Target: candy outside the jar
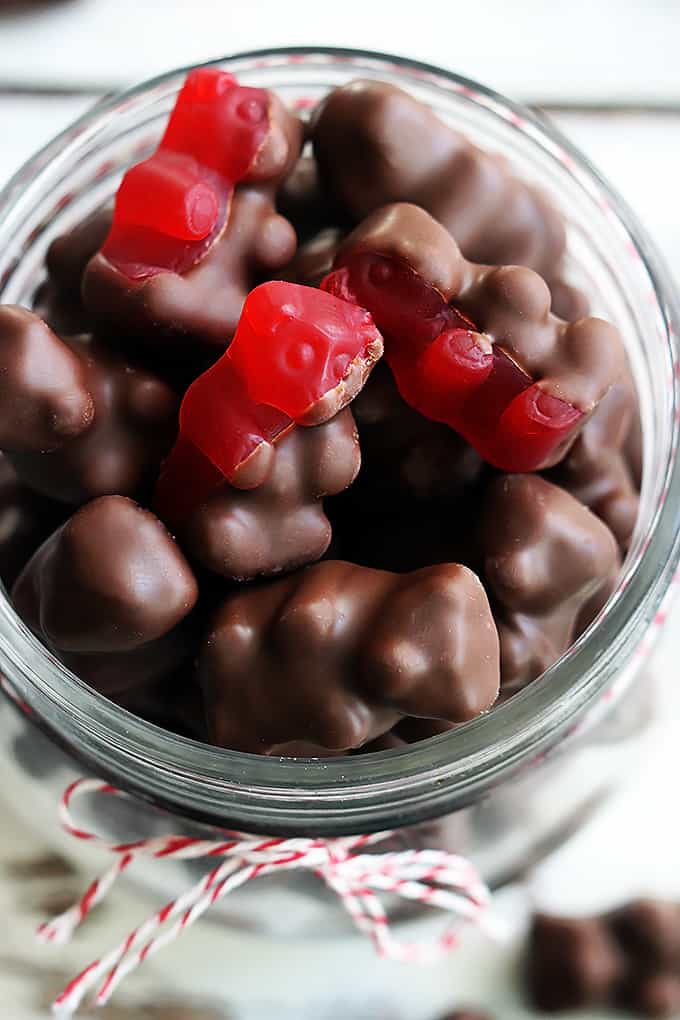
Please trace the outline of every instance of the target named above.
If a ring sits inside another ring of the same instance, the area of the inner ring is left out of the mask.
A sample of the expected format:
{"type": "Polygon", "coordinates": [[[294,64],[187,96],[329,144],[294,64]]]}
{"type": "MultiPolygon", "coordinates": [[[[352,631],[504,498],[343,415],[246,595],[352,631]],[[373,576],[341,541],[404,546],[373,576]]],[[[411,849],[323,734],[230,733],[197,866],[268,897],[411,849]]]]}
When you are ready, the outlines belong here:
{"type": "Polygon", "coordinates": [[[680,1002],[680,905],[671,901],[647,899],[629,902],[608,914],[589,917],[560,917],[538,914],[534,917],[530,934],[526,976],[528,994],[533,1006],[544,1012],[559,1012],[576,1008],[615,1008],[628,1014],[660,1018],[677,1015],[680,1002]]]}
{"type": "Polygon", "coordinates": [[[321,288],[368,309],[385,338],[385,354],[402,397],[427,418],[447,424],[467,439],[485,460],[503,470],[516,472],[543,469],[560,460],[577,435],[578,429],[617,378],[624,358],[616,330],[600,320],[587,318],[569,326],[550,314],[550,296],[544,281],[530,270],[518,267],[484,267],[466,261],[449,235],[425,211],[413,205],[397,204],[376,211],[348,237],[337,255],[334,270],[322,281],[321,288]]]}
{"type": "Polygon", "coordinates": [[[143,280],[162,271],[183,272],[202,258],[224,228],[234,185],[245,176],[252,165],[268,130],[269,99],[265,90],[241,87],[232,75],[216,70],[204,68],[191,71],[178,97],[161,141],[154,155],[127,171],[117,193],[111,230],[101,253],[125,275],[134,280],[143,280]]]}
{"type": "Polygon", "coordinates": [[[180,432],[178,442],[162,469],[155,500],[157,509],[167,520],[181,520],[221,483],[228,482],[245,490],[260,485],[270,472],[273,444],[294,426],[315,426],[333,418],[358,393],[382,351],[382,340],[368,312],[319,290],[273,280],[254,289],[247,299],[233,343],[220,360],[190,385],[180,407],[180,432]]]}

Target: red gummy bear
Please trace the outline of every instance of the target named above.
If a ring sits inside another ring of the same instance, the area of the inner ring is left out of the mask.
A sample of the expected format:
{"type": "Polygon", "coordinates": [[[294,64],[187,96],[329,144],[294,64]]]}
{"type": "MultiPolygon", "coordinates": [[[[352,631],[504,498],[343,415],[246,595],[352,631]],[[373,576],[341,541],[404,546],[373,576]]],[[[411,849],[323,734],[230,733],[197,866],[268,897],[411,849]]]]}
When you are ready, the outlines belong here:
{"type": "Polygon", "coordinates": [[[403,398],[424,416],[450,426],[466,438],[488,462],[505,471],[529,471],[539,469],[581,419],[582,413],[561,399],[543,393],[539,386],[498,346],[476,330],[475,325],[445,302],[440,293],[406,264],[390,257],[361,253],[348,259],[348,264],[328,275],[320,285],[325,290],[370,309],[386,338],[386,357],[403,398]]]}
{"type": "Polygon", "coordinates": [[[156,492],[156,507],[166,520],[181,521],[225,480],[242,489],[256,488],[268,475],[274,443],[296,425],[311,426],[330,420],[354,398],[382,353],[382,339],[367,311],[316,289],[273,280],[254,289],[247,298],[233,342],[221,359],[191,384],[180,406],[180,437],[162,470],[156,492]]]}
{"type": "Polygon", "coordinates": [[[111,264],[131,280],[143,280],[164,271],[183,273],[204,256],[224,230],[234,185],[248,175],[269,128],[269,98],[265,90],[240,86],[232,75],[215,69],[199,68],[189,74],[177,100],[158,148],[151,157],[131,168],[125,175],[117,193],[112,227],[102,251],[111,264]]]}
{"type": "Polygon", "coordinates": [[[505,288],[500,268],[479,266],[465,261],[450,237],[428,214],[415,206],[396,204],[375,212],[347,239],[336,258],[335,269],[320,283],[323,290],[368,309],[385,338],[385,354],[402,397],[424,416],[449,425],[469,441],[486,461],[507,472],[527,472],[547,467],[561,459],[587,415],[607,391],[618,369],[620,344],[606,323],[584,319],[567,333],[567,325],[547,314],[544,282],[529,270],[519,270],[517,282],[507,281],[507,293],[497,297],[494,288],[505,288]],[[467,314],[482,322],[479,330],[467,314]],[[586,367],[588,349],[592,363],[586,367]]]}

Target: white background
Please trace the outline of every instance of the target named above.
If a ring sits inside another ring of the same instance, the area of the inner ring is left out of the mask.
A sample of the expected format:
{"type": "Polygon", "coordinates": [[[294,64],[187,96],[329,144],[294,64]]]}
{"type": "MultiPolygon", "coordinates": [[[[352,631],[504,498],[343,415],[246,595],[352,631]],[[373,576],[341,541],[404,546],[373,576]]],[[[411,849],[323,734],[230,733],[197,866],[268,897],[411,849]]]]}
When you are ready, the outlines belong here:
{"type": "MultiPolygon", "coordinates": [[[[517,99],[543,106],[612,181],[639,214],[674,268],[680,263],[680,8],[673,2],[572,2],[485,0],[374,3],[355,0],[221,0],[137,2],[133,0],[68,0],[36,7],[33,14],[8,13],[8,3],[0,0],[0,186],[26,157],[103,93],[176,66],[248,48],[301,44],[347,45],[390,51],[446,66],[485,82],[517,99]]],[[[113,1020],[211,1020],[219,1015],[188,1006],[203,994],[216,1004],[240,1005],[238,1020],[276,1016],[290,1020],[340,1020],[432,1020],[438,1010],[457,1001],[491,1005],[500,1019],[523,1016],[513,972],[529,897],[564,908],[598,909],[644,889],[680,896],[677,777],[680,763],[676,699],[650,744],[648,766],[609,808],[532,879],[531,890],[511,890],[499,902],[515,936],[504,946],[488,949],[473,940],[456,961],[424,973],[376,964],[362,945],[319,947],[252,942],[215,935],[210,928],[190,933],[122,996],[123,1006],[102,1015],[113,1020]],[[327,1015],[321,1006],[331,988],[337,998],[348,985],[365,989],[364,1010],[327,1015]],[[184,1013],[153,1005],[171,1000],[188,1004],[184,1013]],[[308,1010],[292,1004],[296,999],[307,1002],[308,1010]]],[[[0,1016],[13,1020],[37,1020],[62,974],[109,944],[143,915],[139,899],[126,894],[69,950],[34,950],[30,932],[47,902],[78,889],[72,877],[37,878],[29,865],[44,849],[15,821],[8,801],[0,829],[0,1016]]],[[[654,672],[672,683],[680,648],[680,613],[676,613],[654,672]]]]}

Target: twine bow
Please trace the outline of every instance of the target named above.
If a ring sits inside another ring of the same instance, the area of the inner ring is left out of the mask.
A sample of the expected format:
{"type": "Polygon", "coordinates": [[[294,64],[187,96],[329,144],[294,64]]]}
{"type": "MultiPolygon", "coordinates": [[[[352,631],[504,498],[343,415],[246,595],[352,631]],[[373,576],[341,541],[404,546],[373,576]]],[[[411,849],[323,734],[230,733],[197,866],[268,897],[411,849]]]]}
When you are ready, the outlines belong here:
{"type": "Polygon", "coordinates": [[[76,1012],[87,993],[94,989],[93,1004],[104,1006],[123,979],[194,923],[213,905],[237,888],[259,877],[283,871],[305,869],[317,875],[336,893],[358,929],[370,938],[379,956],[410,963],[433,963],[458,945],[459,936],[451,927],[429,942],[401,942],[394,937],[379,893],[388,893],[446,911],[467,922],[475,923],[493,934],[493,928],[486,914],[491,894],[470,862],[459,856],[439,850],[411,850],[378,854],[360,852],[395,835],[392,831],[334,839],[290,838],[263,838],[228,832],[221,841],[200,840],[181,836],[163,836],[126,844],[112,844],[75,824],[70,810],[75,800],[86,795],[128,797],[111,785],[92,779],[81,779],[67,787],[58,809],[63,828],[76,839],[100,845],[115,857],[107,872],[91,884],[81,899],[70,909],[39,928],[38,937],[42,942],[64,943],[111,890],[119,876],[138,858],[195,860],[202,858],[219,862],[183,895],[169,902],[129,934],[113,949],[91,963],[69,983],[53,1004],[53,1013],[66,1018],[76,1012]]]}

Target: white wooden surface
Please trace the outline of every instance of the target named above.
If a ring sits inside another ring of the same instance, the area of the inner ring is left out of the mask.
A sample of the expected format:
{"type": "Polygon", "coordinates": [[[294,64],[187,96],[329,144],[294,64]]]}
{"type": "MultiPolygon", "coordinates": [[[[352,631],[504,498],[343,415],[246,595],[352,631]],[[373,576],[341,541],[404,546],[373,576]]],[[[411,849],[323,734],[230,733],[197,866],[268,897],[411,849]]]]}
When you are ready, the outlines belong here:
{"type": "MultiPolygon", "coordinates": [[[[3,14],[6,3],[0,0],[0,187],[22,161],[106,91],[178,65],[238,50],[273,45],[328,43],[390,50],[454,68],[523,100],[539,102],[612,181],[643,220],[674,269],[680,266],[680,6],[670,0],[557,4],[536,0],[508,4],[506,0],[422,1],[416,5],[346,0],[332,4],[308,0],[190,0],[63,0],[31,14],[3,14]]],[[[194,932],[158,959],[103,1017],[112,1020],[215,1020],[228,1014],[242,1020],[304,1020],[296,1001],[305,1001],[305,1020],[433,1020],[438,1010],[457,1001],[489,1006],[499,1018],[523,1018],[514,969],[528,903],[527,890],[509,890],[498,904],[513,933],[507,944],[490,949],[473,938],[457,960],[427,972],[410,972],[374,961],[369,949],[359,943],[318,946],[261,942],[217,933],[210,925],[194,932]],[[361,1016],[342,1008],[342,988],[348,976],[366,992],[361,1016]],[[387,993],[401,1003],[395,1014],[384,1011],[387,993]],[[331,987],[337,1000],[334,1013],[326,1008],[331,987]]],[[[680,818],[677,811],[677,776],[680,763],[676,699],[658,732],[647,771],[532,879],[532,894],[555,908],[597,909],[645,889],[680,897],[680,818]]],[[[44,849],[12,816],[11,803],[6,803],[0,833],[0,1016],[9,1020],[39,1020],[61,980],[94,949],[100,951],[144,915],[138,896],[123,892],[74,946],[64,950],[35,949],[31,935],[44,910],[78,890],[79,879],[52,862],[50,876],[40,862],[44,849]]],[[[674,616],[656,666],[658,674],[675,672],[680,646],[680,608],[674,616]]]]}
{"type": "Polygon", "coordinates": [[[275,45],[321,44],[359,47],[403,54],[454,69],[521,98],[550,99],[673,101],[680,98],[676,58],[680,26],[675,0],[570,0],[569,4],[540,0],[420,0],[416,3],[381,0],[181,0],[61,0],[36,18],[19,15],[6,19],[0,28],[0,78],[32,82],[118,85],[178,66],[232,52],[275,45]]]}

